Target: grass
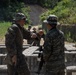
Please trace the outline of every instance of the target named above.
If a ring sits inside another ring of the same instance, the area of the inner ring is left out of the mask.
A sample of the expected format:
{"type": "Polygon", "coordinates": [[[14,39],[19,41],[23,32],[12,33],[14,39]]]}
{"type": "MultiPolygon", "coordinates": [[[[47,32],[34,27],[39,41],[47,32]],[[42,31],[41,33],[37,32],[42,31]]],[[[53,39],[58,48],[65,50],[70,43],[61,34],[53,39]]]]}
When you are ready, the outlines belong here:
{"type": "MultiPolygon", "coordinates": [[[[0,22],[0,38],[4,38],[5,34],[6,33],[8,28],[11,24],[11,22],[0,22]]],[[[26,28],[29,26],[27,25],[23,26],[26,28]]]]}
{"type": "Polygon", "coordinates": [[[6,32],[8,28],[11,24],[10,22],[0,22],[0,38],[3,38],[4,37],[6,32]]]}

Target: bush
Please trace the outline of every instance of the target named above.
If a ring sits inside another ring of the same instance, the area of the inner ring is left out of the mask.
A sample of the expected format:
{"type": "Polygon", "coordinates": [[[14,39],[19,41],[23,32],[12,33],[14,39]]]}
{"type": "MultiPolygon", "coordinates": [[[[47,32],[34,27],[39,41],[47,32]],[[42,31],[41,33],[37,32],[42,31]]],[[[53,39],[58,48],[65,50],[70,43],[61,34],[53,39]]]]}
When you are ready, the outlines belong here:
{"type": "Polygon", "coordinates": [[[8,7],[4,8],[0,8],[0,21],[13,21],[11,20],[15,17],[14,16],[17,12],[21,12],[24,13],[28,18],[28,14],[29,8],[24,6],[26,5],[25,4],[21,2],[16,4],[12,4],[8,7]]]}
{"type": "Polygon", "coordinates": [[[57,4],[58,5],[53,8],[55,9],[49,9],[49,11],[47,11],[40,16],[42,17],[40,17],[43,22],[44,18],[45,20],[47,16],[51,14],[54,14],[58,16],[60,24],[61,23],[62,25],[62,23],[66,24],[70,23],[71,24],[76,24],[76,13],[75,15],[76,11],[76,1],[72,0],[63,0],[57,4]]]}

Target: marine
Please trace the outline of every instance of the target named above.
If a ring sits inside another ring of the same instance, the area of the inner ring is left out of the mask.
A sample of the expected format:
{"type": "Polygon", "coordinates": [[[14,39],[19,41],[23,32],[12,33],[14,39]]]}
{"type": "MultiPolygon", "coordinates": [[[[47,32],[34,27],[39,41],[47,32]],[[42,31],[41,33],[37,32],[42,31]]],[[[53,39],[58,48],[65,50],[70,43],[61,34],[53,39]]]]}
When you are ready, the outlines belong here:
{"type": "Polygon", "coordinates": [[[64,36],[63,32],[57,29],[58,17],[55,15],[49,15],[45,21],[44,21],[46,24],[48,31],[45,37],[44,47],[43,54],[43,58],[45,62],[44,69],[44,73],[45,71],[44,75],[65,75],[65,70],[64,72],[65,66],[65,60],[64,55],[65,57],[64,52],[64,36]]]}

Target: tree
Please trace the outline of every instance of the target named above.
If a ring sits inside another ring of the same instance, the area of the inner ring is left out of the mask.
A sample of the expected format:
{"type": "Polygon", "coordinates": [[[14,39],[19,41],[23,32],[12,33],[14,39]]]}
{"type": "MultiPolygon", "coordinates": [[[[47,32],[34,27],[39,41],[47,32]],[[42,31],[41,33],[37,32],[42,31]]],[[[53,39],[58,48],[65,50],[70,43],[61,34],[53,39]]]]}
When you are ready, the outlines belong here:
{"type": "Polygon", "coordinates": [[[10,2],[10,0],[0,0],[0,7],[8,7],[10,2]]]}

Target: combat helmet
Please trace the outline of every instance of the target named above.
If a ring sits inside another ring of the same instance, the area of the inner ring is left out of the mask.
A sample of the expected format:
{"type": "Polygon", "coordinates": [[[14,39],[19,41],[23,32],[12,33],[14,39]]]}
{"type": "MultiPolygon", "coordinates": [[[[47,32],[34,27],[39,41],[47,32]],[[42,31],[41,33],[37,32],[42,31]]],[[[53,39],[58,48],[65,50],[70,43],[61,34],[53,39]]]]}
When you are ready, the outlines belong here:
{"type": "Polygon", "coordinates": [[[16,21],[24,19],[26,20],[26,16],[22,13],[17,13],[15,16],[14,20],[16,21]]]}
{"type": "Polygon", "coordinates": [[[44,22],[52,26],[56,26],[57,25],[57,21],[58,19],[56,15],[49,15],[45,21],[44,22]]]}

